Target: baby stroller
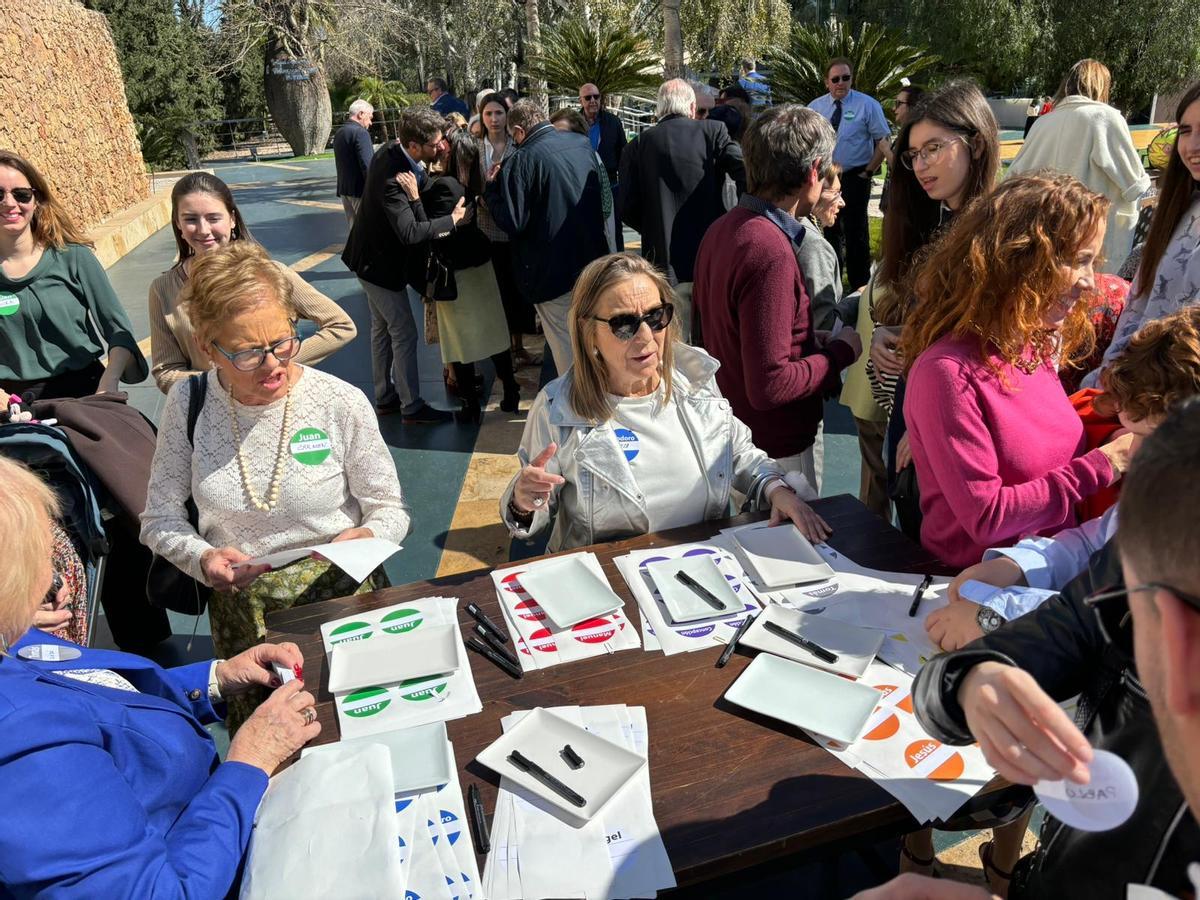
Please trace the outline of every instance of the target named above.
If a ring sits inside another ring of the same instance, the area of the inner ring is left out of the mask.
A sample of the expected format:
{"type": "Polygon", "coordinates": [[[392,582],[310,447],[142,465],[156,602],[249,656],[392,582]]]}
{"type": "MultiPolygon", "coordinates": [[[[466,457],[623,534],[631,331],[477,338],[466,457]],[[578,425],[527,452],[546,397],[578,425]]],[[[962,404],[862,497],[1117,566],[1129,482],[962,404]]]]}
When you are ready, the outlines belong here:
{"type": "Polygon", "coordinates": [[[89,471],[76,454],[62,431],[50,425],[32,422],[0,423],[0,454],[26,465],[34,471],[53,489],[61,504],[61,524],[67,532],[83,564],[86,576],[87,634],[91,642],[103,583],[106,558],[110,548],[100,496],[89,471]]]}

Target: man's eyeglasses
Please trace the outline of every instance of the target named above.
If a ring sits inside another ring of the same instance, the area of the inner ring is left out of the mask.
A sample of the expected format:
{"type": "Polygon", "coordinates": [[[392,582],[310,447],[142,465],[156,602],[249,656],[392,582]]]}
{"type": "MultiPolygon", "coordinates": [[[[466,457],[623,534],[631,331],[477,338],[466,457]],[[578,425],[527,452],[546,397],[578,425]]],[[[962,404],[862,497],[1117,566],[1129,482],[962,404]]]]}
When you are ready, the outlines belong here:
{"type": "Polygon", "coordinates": [[[581,100],[586,101],[598,101],[601,95],[597,93],[595,94],[589,94],[581,96],[581,100]]]}
{"type": "Polygon", "coordinates": [[[27,204],[33,201],[36,196],[36,191],[31,188],[15,188],[10,191],[0,187],[0,202],[2,202],[6,194],[10,194],[15,202],[19,204],[27,204]]]}
{"type": "Polygon", "coordinates": [[[846,74],[847,75],[831,76],[829,80],[832,84],[849,83],[852,79],[852,75],[846,74]]]}
{"type": "Polygon", "coordinates": [[[906,150],[901,155],[901,161],[905,168],[913,171],[915,162],[918,157],[927,165],[936,164],[942,152],[952,144],[960,142],[969,146],[969,142],[966,137],[958,136],[948,141],[929,141],[920,148],[906,150]]]}
{"type": "Polygon", "coordinates": [[[215,341],[210,343],[239,371],[248,372],[253,371],[262,366],[268,353],[274,356],[279,362],[284,363],[295,357],[299,352],[302,340],[298,335],[294,335],[281,339],[266,347],[251,348],[231,353],[220,347],[215,341]]]}
{"type": "Polygon", "coordinates": [[[594,320],[608,324],[614,336],[622,341],[630,341],[635,337],[643,323],[647,324],[653,332],[660,332],[667,328],[673,319],[674,306],[670,303],[664,303],[641,316],[632,313],[622,314],[605,319],[597,316],[590,316],[594,320]]]}
{"type": "Polygon", "coordinates": [[[1148,582],[1134,587],[1108,588],[1085,597],[1082,602],[1094,611],[1105,639],[1127,652],[1132,652],[1131,614],[1128,600],[1129,594],[1161,590],[1171,594],[1200,613],[1200,598],[1159,582],[1148,582]]]}

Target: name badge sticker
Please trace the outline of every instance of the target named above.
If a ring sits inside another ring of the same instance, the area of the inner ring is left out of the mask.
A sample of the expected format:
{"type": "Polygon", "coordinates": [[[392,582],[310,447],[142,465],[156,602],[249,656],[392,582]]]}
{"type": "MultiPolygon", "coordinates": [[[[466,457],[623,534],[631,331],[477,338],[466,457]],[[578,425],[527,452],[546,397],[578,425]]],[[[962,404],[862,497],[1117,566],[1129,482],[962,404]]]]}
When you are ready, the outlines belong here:
{"type": "Polygon", "coordinates": [[[0,317],[14,315],[19,311],[20,305],[20,301],[18,296],[12,293],[0,292],[0,317]]]}
{"type": "Polygon", "coordinates": [[[1127,821],[1137,806],[1139,791],[1136,777],[1127,762],[1117,755],[1105,750],[1095,750],[1090,769],[1090,780],[1085,786],[1064,780],[1056,781],[1039,781],[1034,787],[1034,793],[1050,813],[1069,826],[1080,830],[1094,832],[1112,830],[1127,821]]]}
{"type": "Polygon", "coordinates": [[[20,658],[31,661],[58,662],[70,661],[79,658],[82,654],[79,649],[55,644],[39,644],[20,648],[17,652],[20,658]]]}
{"type": "Polygon", "coordinates": [[[618,427],[614,429],[614,433],[620,447],[627,460],[631,462],[637,457],[640,451],[640,441],[636,433],[627,428],[618,427]]]}
{"type": "Polygon", "coordinates": [[[318,465],[324,462],[331,454],[331,442],[327,434],[320,429],[311,427],[299,430],[291,438],[289,444],[289,451],[295,460],[305,465],[318,465]]]}

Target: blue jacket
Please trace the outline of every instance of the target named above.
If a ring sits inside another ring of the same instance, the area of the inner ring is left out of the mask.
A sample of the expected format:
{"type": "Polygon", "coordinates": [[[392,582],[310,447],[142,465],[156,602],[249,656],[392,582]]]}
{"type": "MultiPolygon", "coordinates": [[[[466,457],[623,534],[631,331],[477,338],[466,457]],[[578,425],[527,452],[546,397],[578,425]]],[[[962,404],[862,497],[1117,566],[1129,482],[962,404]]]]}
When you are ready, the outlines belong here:
{"type": "Polygon", "coordinates": [[[356,121],[347,121],[334,136],[333,144],[336,172],[336,193],[338,197],[347,196],[361,198],[365,184],[366,175],[374,154],[374,147],[371,140],[369,130],[356,121]]]}
{"type": "Polygon", "coordinates": [[[450,93],[444,93],[430,105],[434,110],[444,117],[454,112],[458,112],[465,117],[469,117],[468,107],[464,101],[450,93]]]}
{"type": "Polygon", "coordinates": [[[220,763],[213,740],[201,724],[218,719],[207,697],[209,662],[166,670],[143,658],[125,653],[82,648],[82,657],[66,662],[25,661],[16,652],[27,644],[67,644],[41,632],[29,631],[0,662],[0,782],[3,792],[3,813],[0,817],[0,897],[79,898],[221,898],[229,891],[247,847],[254,816],[269,779],[260,769],[237,762],[220,763]],[[135,685],[138,693],[94,685],[54,674],[63,669],[113,669],[135,685]]]}

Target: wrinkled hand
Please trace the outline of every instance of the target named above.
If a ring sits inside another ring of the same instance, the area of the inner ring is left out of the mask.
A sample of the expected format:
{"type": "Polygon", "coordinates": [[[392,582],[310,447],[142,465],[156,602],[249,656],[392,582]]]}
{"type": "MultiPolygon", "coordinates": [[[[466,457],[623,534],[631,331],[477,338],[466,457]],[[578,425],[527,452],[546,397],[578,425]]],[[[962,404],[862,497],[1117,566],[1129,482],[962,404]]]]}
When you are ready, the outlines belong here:
{"type": "Polygon", "coordinates": [[[243,763],[260,768],[270,777],[281,763],[320,733],[321,725],[316,721],[306,725],[304,710],[314,706],[315,700],[312,694],[305,690],[300,679],[287,683],[273,692],[244,723],[233,738],[227,756],[228,761],[243,763]]]}
{"type": "Polygon", "coordinates": [[[948,598],[952,603],[964,602],[959,593],[961,587],[966,581],[973,580],[1000,588],[1027,584],[1023,570],[1008,556],[1000,556],[993,559],[976,564],[965,569],[953,579],[948,588],[948,598]]]}
{"type": "Polygon", "coordinates": [[[1003,777],[1014,783],[1033,785],[1040,779],[1051,780],[1067,779],[1086,784],[1090,776],[1087,766],[1094,754],[1087,740],[1064,712],[1038,685],[1030,674],[1016,667],[990,661],[979,664],[970,671],[959,688],[958,699],[965,714],[969,730],[978,742],[988,763],[1003,777]]]}
{"type": "Polygon", "coordinates": [[[880,886],[856,894],[851,900],[1000,900],[984,888],[947,879],[938,879],[912,873],[905,873],[880,886]]]}
{"type": "Polygon", "coordinates": [[[546,471],[545,467],[552,459],[557,450],[557,443],[551,442],[541,453],[522,469],[514,487],[513,498],[514,505],[524,512],[532,512],[537,509],[548,507],[551,493],[566,481],[562,476],[546,471]],[[534,503],[536,498],[541,498],[543,502],[539,505],[534,503]]]}
{"type": "Polygon", "coordinates": [[[71,620],[73,613],[72,609],[68,606],[69,594],[68,586],[63,582],[54,597],[45,601],[39,605],[34,618],[34,627],[44,631],[54,631],[66,625],[71,620]]]}
{"type": "Polygon", "coordinates": [[[234,564],[246,562],[250,557],[233,547],[211,548],[201,555],[201,568],[206,581],[214,590],[227,591],[245,587],[254,581],[259,576],[271,570],[268,565],[244,566],[235,569],[234,564]]]}
{"type": "Polygon", "coordinates": [[[977,621],[979,605],[969,601],[958,601],[931,612],[925,621],[925,627],[930,639],[944,651],[950,652],[961,648],[984,634],[977,621]]]}
{"type": "Polygon", "coordinates": [[[807,504],[798,497],[789,487],[778,487],[770,493],[769,501],[771,508],[769,526],[775,526],[787,521],[792,522],[807,540],[814,543],[823,542],[832,531],[831,527],[807,504]]]}
{"type": "Polygon", "coordinates": [[[886,374],[896,376],[900,375],[903,370],[902,359],[898,352],[900,336],[900,328],[888,326],[876,326],[873,332],[869,355],[872,362],[877,370],[886,374]]]}
{"type": "Polygon", "coordinates": [[[862,341],[855,328],[844,323],[841,328],[830,337],[830,343],[835,341],[844,343],[851,347],[853,351],[854,359],[858,359],[862,352],[862,341]]]}
{"type": "Polygon", "coordinates": [[[419,199],[419,191],[417,179],[412,172],[401,172],[396,174],[395,179],[407,196],[410,201],[415,201],[419,199]]]}
{"type": "Polygon", "coordinates": [[[237,696],[255,686],[270,687],[280,687],[280,682],[272,667],[276,663],[294,672],[299,680],[303,678],[303,657],[296,644],[288,642],[278,644],[264,643],[256,645],[229,659],[218,664],[215,673],[219,690],[223,697],[237,696]]]}
{"type": "Polygon", "coordinates": [[[344,530],[331,540],[330,543],[335,543],[345,541],[375,537],[374,533],[372,529],[365,527],[356,527],[344,530]]]}
{"type": "Polygon", "coordinates": [[[909,435],[907,431],[901,438],[897,445],[896,460],[896,471],[897,473],[912,463],[912,459],[909,435]]]}
{"type": "Polygon", "coordinates": [[[1128,469],[1133,454],[1135,437],[1133,433],[1126,432],[1098,448],[1105,456],[1111,464],[1114,474],[1114,480],[1119,479],[1128,469]]]}

